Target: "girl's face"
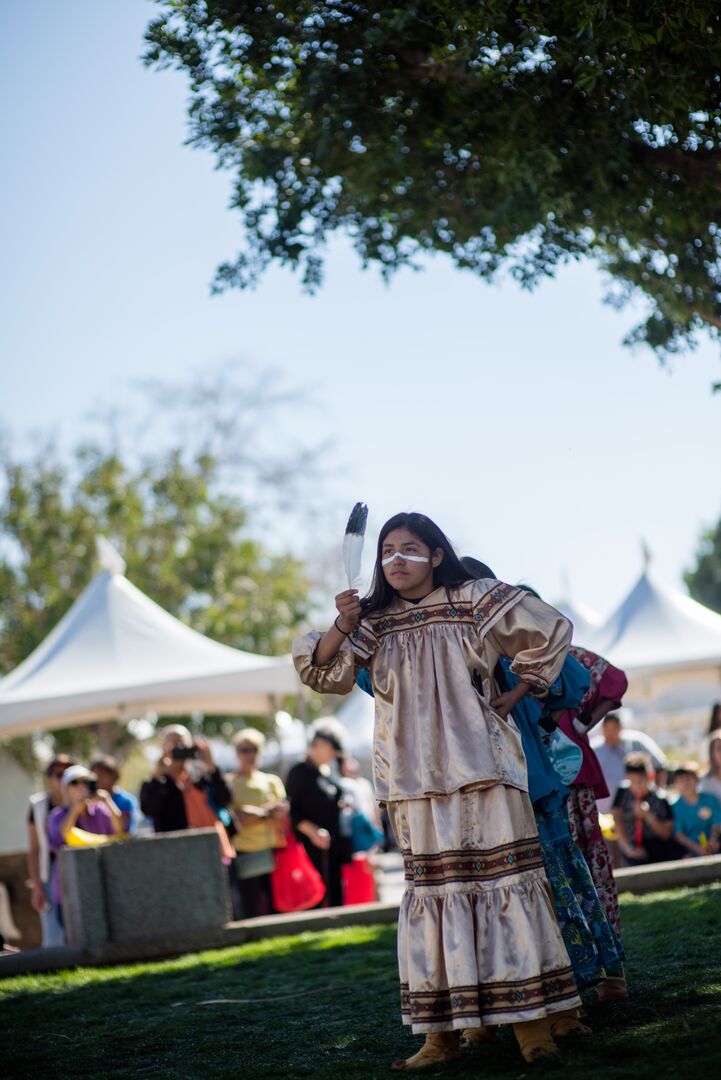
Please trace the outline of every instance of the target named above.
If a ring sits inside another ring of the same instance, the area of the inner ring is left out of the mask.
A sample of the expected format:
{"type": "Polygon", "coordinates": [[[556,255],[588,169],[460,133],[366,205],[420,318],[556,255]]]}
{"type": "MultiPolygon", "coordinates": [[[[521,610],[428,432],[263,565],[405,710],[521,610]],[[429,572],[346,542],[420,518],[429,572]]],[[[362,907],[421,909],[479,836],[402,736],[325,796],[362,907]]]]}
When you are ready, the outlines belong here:
{"type": "Polygon", "coordinates": [[[416,536],[405,528],[397,528],[388,533],[383,542],[381,550],[382,569],[385,578],[389,585],[403,595],[414,597],[418,595],[422,596],[433,589],[433,569],[440,564],[443,558],[442,549],[437,549],[433,552],[416,536]]]}

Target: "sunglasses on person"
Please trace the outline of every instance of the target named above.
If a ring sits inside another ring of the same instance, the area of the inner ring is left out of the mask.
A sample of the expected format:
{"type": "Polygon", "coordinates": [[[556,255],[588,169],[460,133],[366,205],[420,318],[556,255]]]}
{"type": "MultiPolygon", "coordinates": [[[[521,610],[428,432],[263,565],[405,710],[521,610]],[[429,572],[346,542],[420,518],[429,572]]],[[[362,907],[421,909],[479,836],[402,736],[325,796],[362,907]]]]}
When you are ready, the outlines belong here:
{"type": "Polygon", "coordinates": [[[65,768],[61,769],[50,769],[46,771],[46,776],[50,778],[60,779],[64,776],[65,768]]]}
{"type": "Polygon", "coordinates": [[[97,779],[93,778],[77,778],[68,782],[68,787],[75,786],[79,784],[83,784],[88,788],[90,795],[95,795],[97,792],[97,779]]]}
{"type": "Polygon", "coordinates": [[[255,754],[258,752],[258,748],[254,746],[240,746],[236,748],[238,753],[249,754],[255,754]]]}

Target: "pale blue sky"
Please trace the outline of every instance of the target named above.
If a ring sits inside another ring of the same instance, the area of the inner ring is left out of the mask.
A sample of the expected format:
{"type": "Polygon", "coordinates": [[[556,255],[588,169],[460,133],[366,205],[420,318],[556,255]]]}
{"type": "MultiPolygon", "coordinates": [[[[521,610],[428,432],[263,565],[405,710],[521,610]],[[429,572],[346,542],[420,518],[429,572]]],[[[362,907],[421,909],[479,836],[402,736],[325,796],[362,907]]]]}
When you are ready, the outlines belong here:
{"type": "Polygon", "coordinates": [[[17,436],[29,429],[55,430],[69,438],[98,398],[122,402],[137,376],[170,376],[239,356],[284,370],[295,380],[311,384],[322,407],[313,419],[314,434],[336,437],[340,503],[368,500],[373,530],[396,509],[420,509],[436,518],[463,551],[484,558],[502,578],[528,580],[551,599],[558,595],[564,568],[570,576],[573,596],[605,612],[626,592],[640,569],[640,537],[648,539],[659,575],[677,585],[703,528],[720,515],[721,396],[711,397],[708,385],[719,376],[718,348],[708,343],[664,372],[649,352],[629,352],[620,344],[635,315],[602,305],[602,279],[590,265],[571,267],[530,295],[510,283],[488,287],[437,258],[421,273],[406,272],[385,287],[374,272],[363,273],[343,240],[333,245],[324,288],[314,299],[302,293],[294,276],[275,269],[257,291],[209,298],[214,265],[235,253],[241,241],[238,220],[227,208],[230,178],[214,170],[211,155],[184,147],[186,82],[177,73],[146,71],[141,65],[142,33],[155,5],[138,0],[0,0],[0,68],[2,171],[0,287],[0,349],[4,376],[0,418],[17,436]]]}

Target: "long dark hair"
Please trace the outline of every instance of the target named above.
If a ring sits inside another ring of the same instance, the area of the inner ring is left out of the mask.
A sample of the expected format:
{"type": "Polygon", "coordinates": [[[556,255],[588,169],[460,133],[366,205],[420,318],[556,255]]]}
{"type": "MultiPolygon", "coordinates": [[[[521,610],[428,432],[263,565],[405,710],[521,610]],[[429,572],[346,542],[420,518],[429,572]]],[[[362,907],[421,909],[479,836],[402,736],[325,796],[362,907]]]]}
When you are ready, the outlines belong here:
{"type": "Polygon", "coordinates": [[[475,579],[495,579],[496,576],[492,569],[485,563],[471,556],[463,556],[460,561],[465,570],[468,572],[468,576],[475,579]]]}
{"type": "Polygon", "coordinates": [[[405,528],[426,545],[432,553],[439,548],[443,551],[443,559],[439,565],[433,568],[433,589],[444,586],[450,588],[461,585],[474,577],[464,567],[455,552],[449,539],[437,525],[427,516],[414,512],[402,512],[391,517],[382,527],[378,539],[376,560],[371,588],[369,592],[361,601],[363,618],[388,608],[397,594],[396,590],[386,581],[382,566],[382,551],[384,542],[388,534],[396,529],[405,528]]]}

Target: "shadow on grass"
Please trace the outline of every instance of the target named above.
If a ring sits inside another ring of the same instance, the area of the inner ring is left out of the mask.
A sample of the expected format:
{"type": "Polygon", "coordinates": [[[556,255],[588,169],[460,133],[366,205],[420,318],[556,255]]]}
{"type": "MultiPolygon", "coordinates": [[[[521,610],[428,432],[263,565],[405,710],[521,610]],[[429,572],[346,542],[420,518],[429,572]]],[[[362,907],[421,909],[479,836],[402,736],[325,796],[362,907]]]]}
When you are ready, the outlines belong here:
{"type": "MultiPolygon", "coordinates": [[[[0,985],[3,1033],[0,1037],[0,1056],[5,1077],[124,1078],[132,1077],[273,1080],[310,1076],[321,1079],[390,1077],[389,1062],[412,1052],[421,1041],[400,1026],[394,927],[351,928],[263,942],[163,963],[19,978],[0,985]]],[[[589,999],[588,1014],[595,1035],[566,1044],[559,1059],[524,1067],[510,1031],[502,1030],[495,1046],[465,1056],[460,1062],[422,1073],[457,1080],[481,1076],[516,1078],[572,1070],[598,1078],[646,1080],[717,1072],[721,989],[721,888],[709,887],[623,900],[623,916],[631,999],[626,1005],[598,1006],[589,999]]]]}

